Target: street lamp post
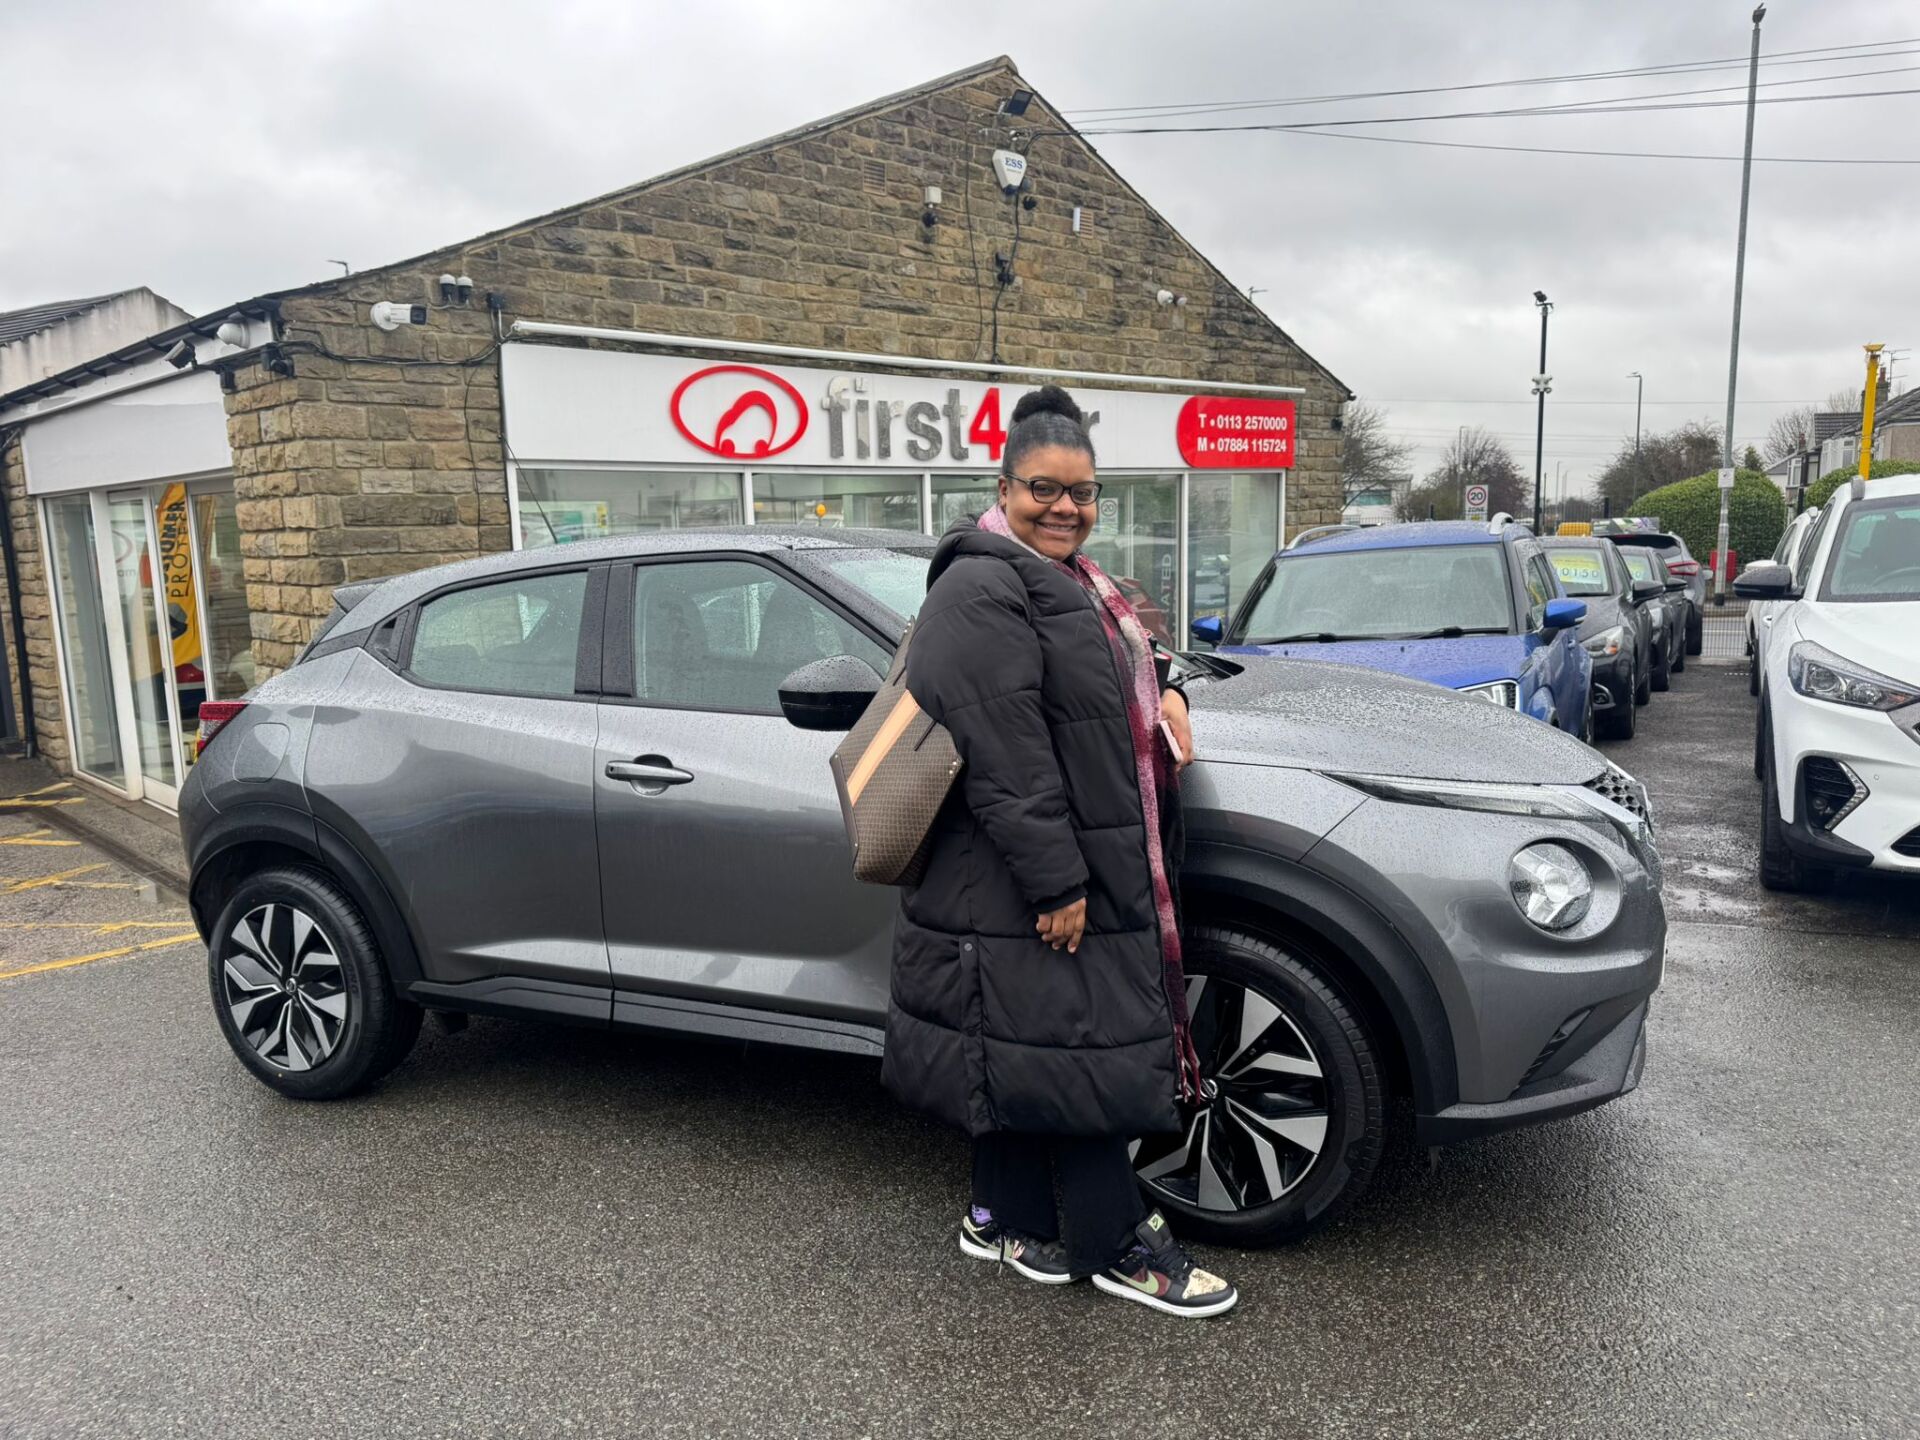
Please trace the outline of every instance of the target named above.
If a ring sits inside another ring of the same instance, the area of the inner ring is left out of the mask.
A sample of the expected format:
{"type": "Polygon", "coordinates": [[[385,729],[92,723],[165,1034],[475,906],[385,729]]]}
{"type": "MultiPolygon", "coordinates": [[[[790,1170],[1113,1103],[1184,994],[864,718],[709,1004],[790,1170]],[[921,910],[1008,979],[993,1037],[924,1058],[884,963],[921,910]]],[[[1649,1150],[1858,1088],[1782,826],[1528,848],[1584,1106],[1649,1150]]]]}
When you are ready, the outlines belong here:
{"type": "Polygon", "coordinates": [[[1533,379],[1534,390],[1537,400],[1536,469],[1533,510],[1533,530],[1538,535],[1542,522],[1542,486],[1544,451],[1544,399],[1551,389],[1551,376],[1546,373],[1548,316],[1553,306],[1543,291],[1535,290],[1533,298],[1540,311],[1541,329],[1539,371],[1533,379]]]}
{"type": "Polygon", "coordinates": [[[1641,422],[1644,379],[1641,372],[1630,372],[1626,378],[1634,378],[1636,382],[1636,414],[1633,479],[1630,489],[1630,498],[1626,512],[1631,515],[1633,503],[1637,498],[1638,484],[1642,477],[1641,454],[1641,422]]]}
{"type": "Polygon", "coordinates": [[[1757,71],[1761,26],[1767,6],[1760,4],[1752,13],[1752,32],[1743,169],[1736,257],[1736,270],[1730,352],[1728,393],[1714,571],[1715,604],[1725,604],[1730,497],[1734,468],[1734,427],[1738,356],[1757,85],[1757,71]]]}

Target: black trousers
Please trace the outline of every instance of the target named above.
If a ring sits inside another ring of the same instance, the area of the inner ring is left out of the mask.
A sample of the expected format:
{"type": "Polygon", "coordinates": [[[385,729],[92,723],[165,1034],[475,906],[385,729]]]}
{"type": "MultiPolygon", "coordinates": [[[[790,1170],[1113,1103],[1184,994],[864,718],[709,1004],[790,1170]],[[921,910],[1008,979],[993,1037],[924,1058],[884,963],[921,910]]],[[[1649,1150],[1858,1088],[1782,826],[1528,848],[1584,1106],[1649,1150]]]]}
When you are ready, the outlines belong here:
{"type": "Polygon", "coordinates": [[[1124,1138],[1051,1136],[1001,1132],[975,1138],[972,1171],[973,1204],[988,1209],[999,1224],[1042,1243],[1060,1239],[1063,1219],[1068,1263],[1075,1275],[1093,1274],[1114,1264],[1134,1241],[1134,1228],[1147,1217],[1124,1138]],[[1055,1179],[1060,1191],[1056,1209],[1055,1179]]]}

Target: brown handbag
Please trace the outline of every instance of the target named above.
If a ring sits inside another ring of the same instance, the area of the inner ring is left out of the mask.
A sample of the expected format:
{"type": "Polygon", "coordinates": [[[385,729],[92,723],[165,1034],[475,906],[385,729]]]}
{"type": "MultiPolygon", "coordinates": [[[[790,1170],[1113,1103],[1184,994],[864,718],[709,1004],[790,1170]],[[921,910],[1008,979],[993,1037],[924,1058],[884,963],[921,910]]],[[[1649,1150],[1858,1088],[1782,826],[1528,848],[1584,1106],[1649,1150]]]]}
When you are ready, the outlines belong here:
{"type": "Polygon", "coordinates": [[[949,732],[921,709],[905,685],[906,659],[913,631],[910,625],[898,648],[886,681],[830,760],[853,855],[853,873],[858,880],[881,885],[915,886],[924,874],[933,823],[963,766],[949,732]]]}

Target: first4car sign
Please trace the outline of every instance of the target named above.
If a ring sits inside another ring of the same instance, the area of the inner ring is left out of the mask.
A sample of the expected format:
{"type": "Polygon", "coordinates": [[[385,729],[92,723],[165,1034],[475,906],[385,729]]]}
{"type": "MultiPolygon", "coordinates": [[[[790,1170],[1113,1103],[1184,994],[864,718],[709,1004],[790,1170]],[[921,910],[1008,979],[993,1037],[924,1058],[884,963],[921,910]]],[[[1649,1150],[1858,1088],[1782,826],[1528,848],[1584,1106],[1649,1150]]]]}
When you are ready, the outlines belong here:
{"type": "MultiPolygon", "coordinates": [[[[743,468],[832,467],[990,471],[999,467],[1014,404],[1030,384],[949,380],[913,374],[877,374],[515,344],[502,355],[507,431],[518,463],[724,463],[743,468]]],[[[1074,386],[1071,393],[1086,412],[1102,465],[1123,469],[1272,471],[1293,467],[1297,410],[1292,399],[1147,393],[1074,386]]]]}

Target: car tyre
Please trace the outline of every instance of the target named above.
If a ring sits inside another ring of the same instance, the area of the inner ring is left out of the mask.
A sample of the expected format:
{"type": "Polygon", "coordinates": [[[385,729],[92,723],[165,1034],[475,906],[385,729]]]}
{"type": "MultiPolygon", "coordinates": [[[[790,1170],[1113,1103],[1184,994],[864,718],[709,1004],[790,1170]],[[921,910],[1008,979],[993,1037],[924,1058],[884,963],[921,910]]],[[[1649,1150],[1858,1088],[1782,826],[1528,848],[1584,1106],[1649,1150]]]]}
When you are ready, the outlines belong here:
{"type": "Polygon", "coordinates": [[[301,865],[268,869],[243,880],[224,905],[211,933],[208,954],[210,990],[220,1028],[237,1057],[260,1081],[288,1097],[317,1100],[340,1098],[371,1085],[403,1061],[417,1040],[424,1012],[396,994],[369,928],[353,901],[325,874],[301,865]]]}
{"type": "Polygon", "coordinates": [[[1669,662],[1663,651],[1658,649],[1653,652],[1653,666],[1651,678],[1651,691],[1666,692],[1671,689],[1670,669],[1669,662]]]}
{"type": "Polygon", "coordinates": [[[1651,664],[1648,669],[1640,674],[1633,693],[1633,703],[1637,706],[1644,706],[1650,703],[1652,691],[1652,685],[1651,664]]]}
{"type": "Polygon", "coordinates": [[[1685,651],[1690,656],[1699,655],[1703,652],[1704,634],[1704,618],[1697,607],[1691,607],[1686,627],[1685,651]]]}
{"type": "Polygon", "coordinates": [[[1757,697],[1760,692],[1760,665],[1756,648],[1749,651],[1749,695],[1757,697]]]}
{"type": "Polygon", "coordinates": [[[1687,648],[1684,642],[1679,644],[1670,646],[1673,652],[1669,658],[1669,668],[1671,674],[1680,674],[1685,670],[1687,648]]]}
{"type": "Polygon", "coordinates": [[[1218,1089],[1210,1103],[1193,1112],[1183,1137],[1151,1137],[1134,1148],[1145,1199],[1173,1215],[1176,1232],[1213,1243],[1258,1246],[1297,1240],[1340,1215],[1369,1184],[1385,1148],[1385,1077],[1380,1057],[1361,1020],[1317,959],[1285,945],[1233,928],[1198,927],[1186,937],[1186,966],[1196,1045],[1207,1082],[1218,1089]],[[1272,1198],[1273,1175],[1283,1178],[1279,1198],[1272,1198]]]}
{"type": "Polygon", "coordinates": [[[1762,779],[1762,818],[1759,860],[1759,873],[1762,886],[1768,890],[1816,894],[1831,888],[1834,876],[1832,870],[1806,863],[1788,847],[1785,835],[1785,824],[1781,817],[1775,779],[1770,765],[1762,779]]]}
{"type": "Polygon", "coordinates": [[[1612,708],[1601,715],[1602,732],[1608,739],[1629,741],[1634,738],[1637,728],[1637,708],[1628,695],[1621,695],[1615,702],[1612,708]]]}

